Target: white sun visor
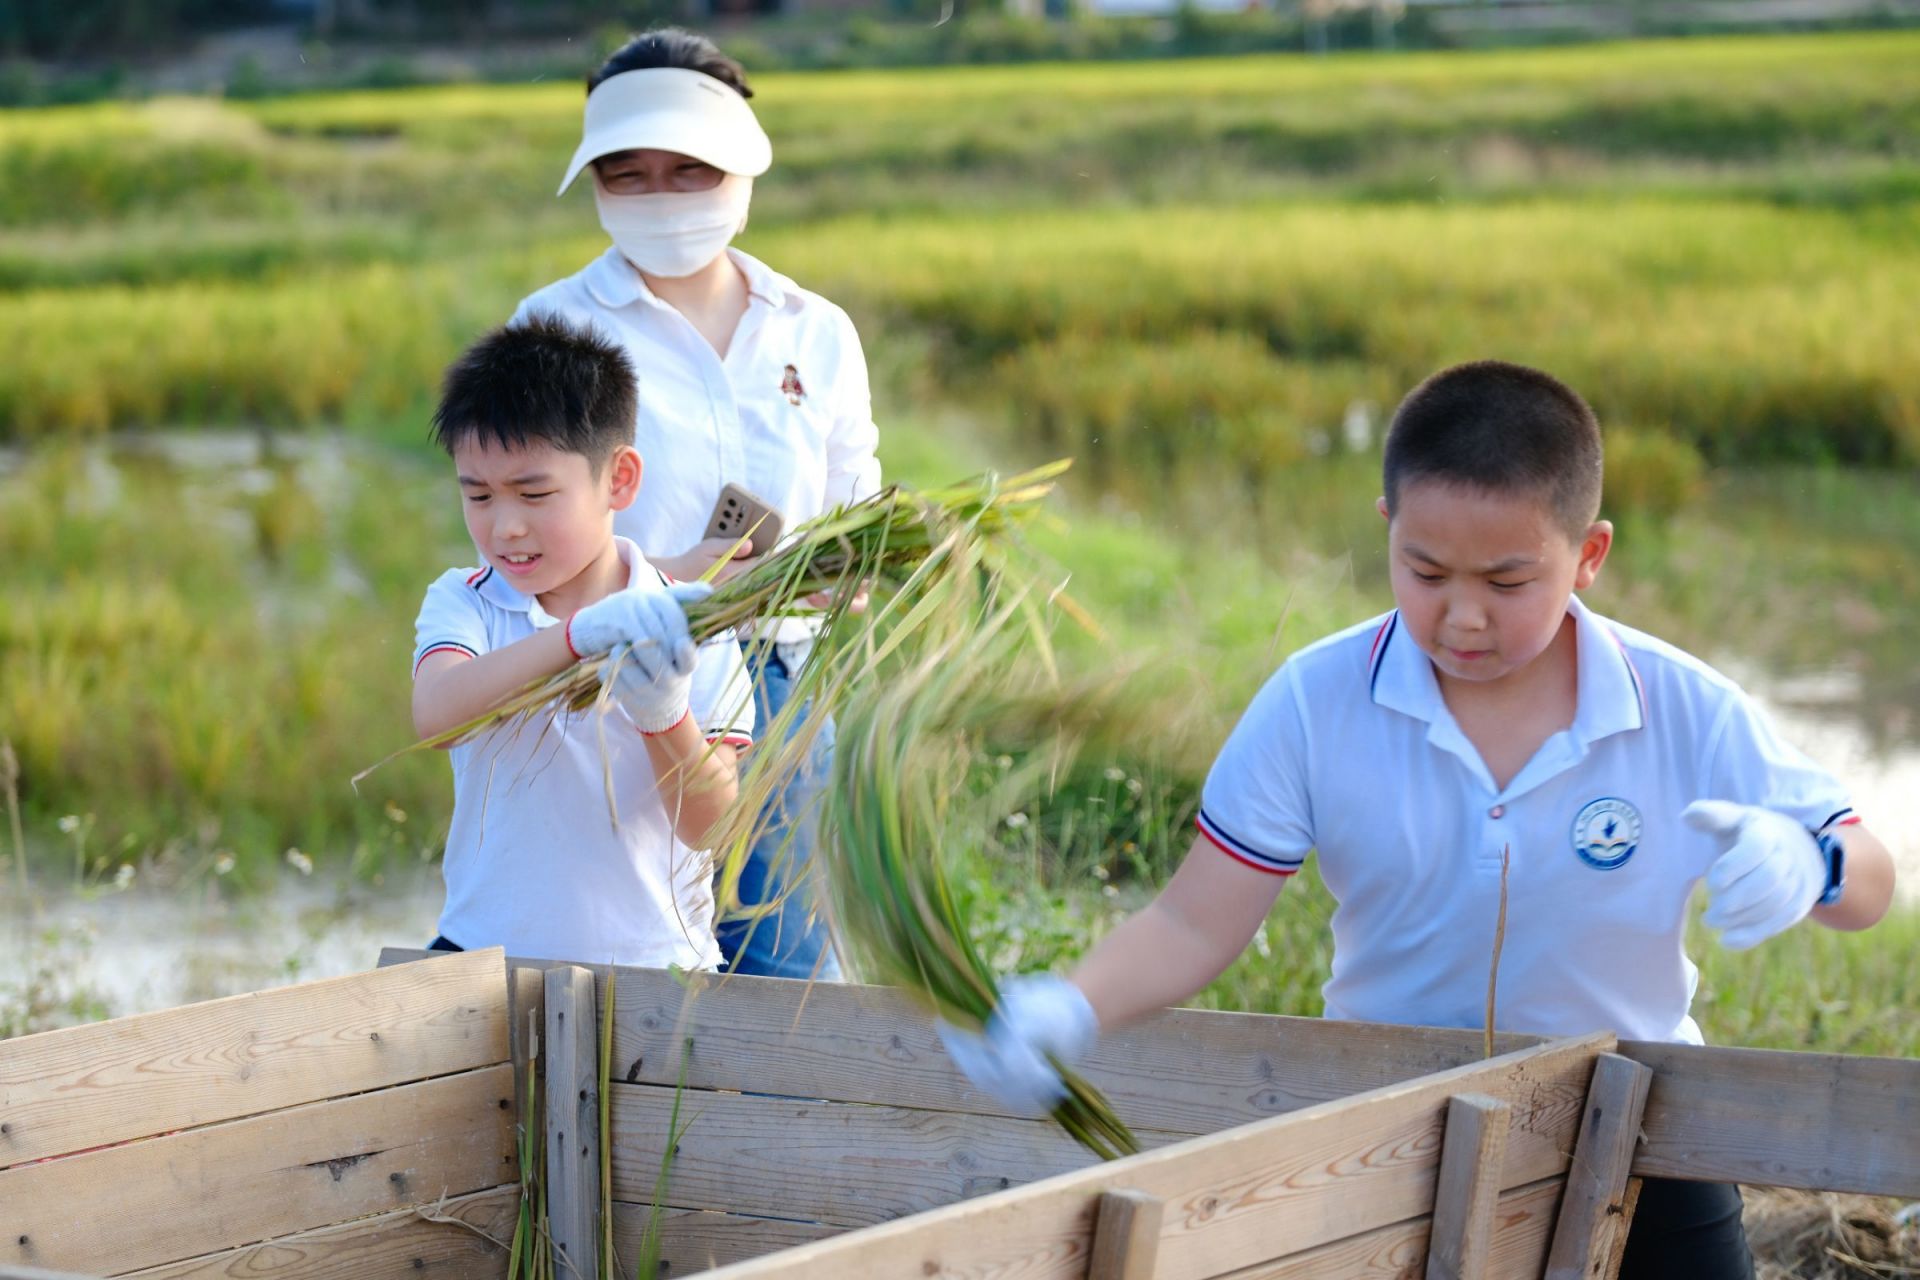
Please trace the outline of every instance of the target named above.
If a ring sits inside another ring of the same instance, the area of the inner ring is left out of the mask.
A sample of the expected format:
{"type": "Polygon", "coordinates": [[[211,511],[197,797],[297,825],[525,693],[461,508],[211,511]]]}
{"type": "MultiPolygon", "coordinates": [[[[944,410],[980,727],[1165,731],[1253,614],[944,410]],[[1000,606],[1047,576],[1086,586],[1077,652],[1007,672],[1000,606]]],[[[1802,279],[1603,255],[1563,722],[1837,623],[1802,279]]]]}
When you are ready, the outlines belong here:
{"type": "Polygon", "coordinates": [[[611,153],[642,148],[677,152],[708,163],[729,174],[756,178],[771,166],[771,144],[745,98],[729,86],[704,73],[680,68],[650,68],[614,74],[589,93],[585,109],[583,135],[557,194],[563,193],[590,162],[611,153]]]}

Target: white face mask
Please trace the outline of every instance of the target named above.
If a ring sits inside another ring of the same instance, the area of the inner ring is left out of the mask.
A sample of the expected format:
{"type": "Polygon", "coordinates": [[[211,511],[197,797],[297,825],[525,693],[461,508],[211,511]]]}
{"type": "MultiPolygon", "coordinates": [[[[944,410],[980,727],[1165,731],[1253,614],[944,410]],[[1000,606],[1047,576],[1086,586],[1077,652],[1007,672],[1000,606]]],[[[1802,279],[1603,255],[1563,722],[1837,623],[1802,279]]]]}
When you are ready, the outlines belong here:
{"type": "Polygon", "coordinates": [[[596,201],[602,226],[625,257],[647,275],[674,279],[694,274],[717,258],[745,225],[752,191],[752,178],[729,174],[713,189],[696,192],[673,192],[638,195],[610,195],[596,186],[596,201]]]}

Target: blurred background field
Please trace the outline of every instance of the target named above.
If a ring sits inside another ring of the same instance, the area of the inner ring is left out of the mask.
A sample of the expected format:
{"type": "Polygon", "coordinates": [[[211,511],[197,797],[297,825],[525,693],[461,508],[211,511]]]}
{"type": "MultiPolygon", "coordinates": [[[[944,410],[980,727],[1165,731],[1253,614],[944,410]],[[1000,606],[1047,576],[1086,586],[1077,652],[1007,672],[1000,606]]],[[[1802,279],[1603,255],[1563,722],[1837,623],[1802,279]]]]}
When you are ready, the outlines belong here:
{"type": "MultiPolygon", "coordinates": [[[[1445,361],[1489,354],[1547,365],[1591,397],[1610,430],[1609,510],[1624,536],[1595,605],[1721,662],[1759,689],[1801,743],[1856,777],[1863,806],[1920,883],[1920,674],[1909,641],[1920,621],[1920,338],[1920,33],[1875,32],[1493,51],[764,74],[755,101],[776,145],[743,247],[850,309],[867,343],[889,472],[912,482],[1075,455],[1060,525],[1040,540],[1123,649],[1186,694],[1186,711],[1127,758],[1089,760],[1059,791],[976,841],[972,891],[1003,962],[1024,967],[1061,960],[1164,877],[1187,844],[1197,782],[1237,711],[1286,651],[1389,606],[1374,497],[1384,416],[1413,381],[1445,361]]],[[[0,543],[9,600],[0,614],[0,733],[17,755],[25,865],[5,869],[9,895],[43,905],[29,963],[0,984],[0,1030],[18,1030],[252,979],[189,973],[163,989],[88,986],[73,958],[164,955],[148,933],[207,929],[221,910],[273,938],[249,964],[313,970],[317,936],[355,917],[429,937],[450,788],[439,759],[405,759],[352,790],[351,775],[405,742],[411,622],[425,586],[446,564],[469,563],[447,467],[425,440],[439,370],[461,344],[603,248],[588,194],[551,195],[577,132],[582,89],[571,83],[394,89],[266,98],[167,98],[0,112],[0,543]],[[153,928],[101,903],[147,893],[153,928]]],[[[1723,1042],[1920,1053],[1920,912],[1910,905],[1875,933],[1847,938],[1808,929],[1737,958],[1702,943],[1701,1021],[1723,1042]]],[[[1288,890],[1259,946],[1207,998],[1240,1007],[1312,1013],[1327,959],[1327,896],[1310,882],[1288,890]]]]}

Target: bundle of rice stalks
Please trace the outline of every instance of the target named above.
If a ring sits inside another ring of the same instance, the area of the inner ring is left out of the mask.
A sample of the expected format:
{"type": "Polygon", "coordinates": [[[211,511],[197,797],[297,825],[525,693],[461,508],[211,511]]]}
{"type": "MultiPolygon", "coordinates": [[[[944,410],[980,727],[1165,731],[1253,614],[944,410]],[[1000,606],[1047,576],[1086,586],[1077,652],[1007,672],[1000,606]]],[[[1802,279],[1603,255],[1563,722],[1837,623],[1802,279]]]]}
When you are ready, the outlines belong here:
{"type": "MultiPolygon", "coordinates": [[[[920,645],[911,661],[854,691],[841,706],[833,783],[823,797],[821,855],[834,918],[862,975],[907,990],[939,1017],[968,1030],[980,1030],[1000,1001],[996,977],[975,946],[946,872],[951,847],[991,824],[1046,775],[1064,766],[1077,741],[1106,702],[1106,688],[1063,689],[1051,677],[1022,684],[1011,668],[1015,647],[1005,636],[1010,622],[1029,613],[1029,599],[985,600],[983,610],[967,591],[955,591],[940,603],[944,621],[920,645]],[[1006,742],[1009,734],[1035,741],[1036,750],[984,797],[968,797],[960,784],[984,737],[1006,742]]],[[[1051,1117],[1075,1139],[1105,1160],[1139,1151],[1137,1141],[1095,1088],[1056,1061],[1068,1093],[1051,1117]]]]}

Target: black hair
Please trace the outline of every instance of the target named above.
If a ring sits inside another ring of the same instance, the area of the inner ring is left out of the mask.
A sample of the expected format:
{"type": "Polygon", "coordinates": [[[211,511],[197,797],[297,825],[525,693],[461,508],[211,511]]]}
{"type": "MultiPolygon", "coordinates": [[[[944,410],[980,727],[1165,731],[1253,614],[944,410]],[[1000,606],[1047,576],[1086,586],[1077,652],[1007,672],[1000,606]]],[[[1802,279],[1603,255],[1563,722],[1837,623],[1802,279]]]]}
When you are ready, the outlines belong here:
{"type": "Polygon", "coordinates": [[[590,328],[575,326],[554,315],[537,315],[490,332],[474,343],[447,370],[433,424],[434,439],[451,455],[458,444],[471,440],[516,449],[540,442],[585,456],[597,472],[617,447],[634,442],[638,392],[633,368],[624,350],[590,328]]]}
{"type": "Polygon", "coordinates": [[[703,73],[727,85],[745,98],[753,97],[744,69],[739,62],[725,54],[708,37],[676,27],[662,27],[636,36],[606,59],[604,63],[587,77],[588,93],[613,76],[630,71],[661,68],[677,68],[703,73]]]}
{"type": "Polygon", "coordinates": [[[1602,488],[1603,452],[1599,422],[1589,405],[1568,386],[1545,372],[1495,359],[1456,365],[1428,377],[1405,398],[1394,414],[1384,443],[1383,492],[1391,515],[1406,484],[1427,479],[1484,492],[1533,495],[1546,503],[1570,537],[1580,538],[1598,515],[1602,488]]]}

